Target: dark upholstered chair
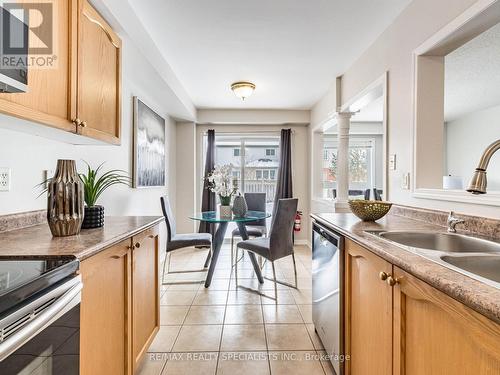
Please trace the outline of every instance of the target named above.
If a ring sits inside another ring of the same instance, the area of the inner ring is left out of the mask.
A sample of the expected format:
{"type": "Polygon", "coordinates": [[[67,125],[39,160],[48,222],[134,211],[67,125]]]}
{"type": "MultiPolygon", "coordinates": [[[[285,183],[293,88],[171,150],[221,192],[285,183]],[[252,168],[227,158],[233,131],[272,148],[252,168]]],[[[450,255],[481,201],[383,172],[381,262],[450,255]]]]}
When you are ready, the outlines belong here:
{"type": "Polygon", "coordinates": [[[163,285],[175,284],[196,283],[200,282],[203,280],[195,281],[169,282],[164,282],[165,272],[165,268],[168,274],[182,273],[197,272],[201,272],[205,271],[209,264],[211,254],[209,250],[203,269],[179,271],[170,271],[170,261],[172,251],[188,247],[196,246],[211,247],[212,243],[212,235],[209,233],[200,233],[178,234],[176,232],[176,228],[175,219],[172,213],[170,204],[166,195],[160,198],[163,213],[167,227],[167,243],[166,245],[167,259],[165,259],[163,267],[162,280],[163,285]]]}
{"type": "Polygon", "coordinates": [[[382,197],[383,191],[381,190],[377,190],[375,187],[373,190],[374,195],[374,199],[378,201],[382,201],[382,197]]]}
{"type": "MultiPolygon", "coordinates": [[[[245,193],[244,196],[247,206],[248,210],[253,211],[266,212],[266,193],[245,193]]],[[[266,219],[261,219],[253,222],[249,222],[245,224],[247,231],[248,236],[256,238],[266,236],[267,232],[266,219]]],[[[240,230],[237,228],[232,231],[231,242],[231,263],[234,267],[234,241],[235,237],[241,237],[240,230]]]]}
{"type": "MultiPolygon", "coordinates": [[[[241,286],[240,287],[256,292],[261,295],[275,300],[277,303],[277,283],[291,287],[297,288],[297,275],[293,243],[293,227],[298,204],[298,199],[279,199],[277,208],[268,238],[259,238],[238,242],[236,250],[236,260],[238,256],[239,249],[249,251],[262,257],[271,262],[272,265],[273,279],[265,278],[274,282],[274,288],[275,296],[274,298],[252,289],[241,286]],[[292,255],[295,278],[295,285],[290,284],[276,279],[276,275],[274,261],[292,255]]],[[[238,279],[237,275],[238,263],[235,263],[235,276],[236,286],[238,289],[238,279]]]]}

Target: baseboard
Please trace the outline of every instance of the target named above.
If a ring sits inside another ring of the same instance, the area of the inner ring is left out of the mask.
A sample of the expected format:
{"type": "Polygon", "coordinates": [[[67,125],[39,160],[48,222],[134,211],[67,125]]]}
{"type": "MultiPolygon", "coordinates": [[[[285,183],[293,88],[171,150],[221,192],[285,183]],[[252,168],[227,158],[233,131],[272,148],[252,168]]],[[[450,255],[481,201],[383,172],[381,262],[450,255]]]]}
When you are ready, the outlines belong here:
{"type": "Polygon", "coordinates": [[[305,239],[301,239],[303,240],[295,240],[295,245],[304,245],[310,248],[312,247],[310,241],[305,239]]]}

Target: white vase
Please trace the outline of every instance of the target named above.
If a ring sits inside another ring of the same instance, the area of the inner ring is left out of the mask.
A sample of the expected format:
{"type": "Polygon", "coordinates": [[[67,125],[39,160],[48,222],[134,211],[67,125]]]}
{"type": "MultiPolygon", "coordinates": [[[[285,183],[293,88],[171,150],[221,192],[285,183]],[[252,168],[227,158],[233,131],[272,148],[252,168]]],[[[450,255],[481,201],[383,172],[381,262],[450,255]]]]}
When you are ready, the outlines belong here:
{"type": "Polygon", "coordinates": [[[231,206],[225,206],[221,205],[219,209],[220,209],[220,217],[227,218],[232,216],[231,206]]]}

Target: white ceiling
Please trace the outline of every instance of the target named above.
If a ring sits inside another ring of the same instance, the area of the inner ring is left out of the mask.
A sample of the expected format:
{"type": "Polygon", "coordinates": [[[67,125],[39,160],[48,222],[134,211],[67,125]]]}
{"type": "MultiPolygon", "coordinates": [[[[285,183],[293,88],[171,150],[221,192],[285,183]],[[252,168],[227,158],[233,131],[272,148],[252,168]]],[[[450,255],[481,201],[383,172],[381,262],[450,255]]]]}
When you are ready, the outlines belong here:
{"type": "Polygon", "coordinates": [[[411,0],[218,0],[128,0],[154,41],[191,97],[195,105],[200,108],[234,108],[309,109],[323,96],[334,81],[335,77],[343,73],[398,15],[411,0]],[[234,96],[229,87],[231,83],[239,80],[249,80],[258,85],[255,94],[244,102],[234,96]]]}
{"type": "Polygon", "coordinates": [[[500,104],[500,24],[499,23],[449,54],[445,58],[445,121],[451,121],[469,113],[488,108],[500,104]]]}

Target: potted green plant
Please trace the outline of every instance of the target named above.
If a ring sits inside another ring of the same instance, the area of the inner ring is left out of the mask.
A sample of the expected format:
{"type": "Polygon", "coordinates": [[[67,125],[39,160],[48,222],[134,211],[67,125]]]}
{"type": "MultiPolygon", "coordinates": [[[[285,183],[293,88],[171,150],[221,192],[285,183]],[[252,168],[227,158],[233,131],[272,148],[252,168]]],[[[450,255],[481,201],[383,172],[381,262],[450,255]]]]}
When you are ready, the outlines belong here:
{"type": "Polygon", "coordinates": [[[82,226],[83,229],[96,228],[104,226],[104,207],[95,203],[104,191],[114,185],[121,184],[130,186],[131,180],[125,171],[116,169],[108,171],[99,175],[104,163],[98,166],[95,170],[86,162],[87,166],[87,173],[79,173],[79,177],[83,184],[84,188],[84,198],[85,202],[84,215],[84,220],[82,226]]]}

